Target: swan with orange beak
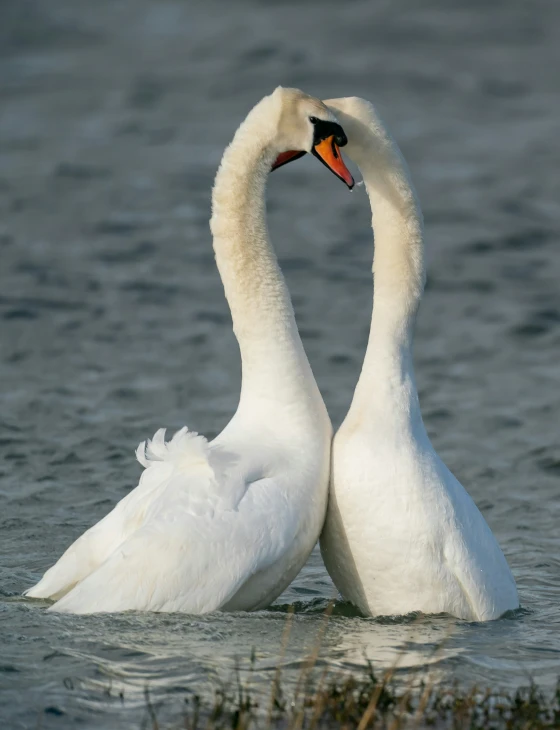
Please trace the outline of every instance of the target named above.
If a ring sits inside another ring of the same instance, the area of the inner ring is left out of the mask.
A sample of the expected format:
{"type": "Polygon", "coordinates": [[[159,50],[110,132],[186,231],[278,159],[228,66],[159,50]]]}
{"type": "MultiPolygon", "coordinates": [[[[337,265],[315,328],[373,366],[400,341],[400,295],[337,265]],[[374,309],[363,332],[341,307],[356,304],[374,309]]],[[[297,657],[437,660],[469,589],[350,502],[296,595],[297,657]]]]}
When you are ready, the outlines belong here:
{"type": "Polygon", "coordinates": [[[232,317],[233,331],[240,346],[242,381],[238,408],[223,431],[210,441],[184,427],[166,442],[164,428],[137,449],[137,458],[145,468],[139,483],[101,520],[75,541],[26,596],[54,600],[52,611],[81,614],[132,610],[200,614],[218,610],[245,611],[265,608],[280,595],[307,561],[323,527],[327,507],[332,426],[301,341],[289,294],[268,235],[266,217],[266,187],[270,169],[310,151],[350,187],[354,182],[339,153],[347,139],[335,116],[321,101],[295,89],[278,88],[255,105],[241,124],[223,155],[213,188],[211,228],[216,262],[232,317]]]}

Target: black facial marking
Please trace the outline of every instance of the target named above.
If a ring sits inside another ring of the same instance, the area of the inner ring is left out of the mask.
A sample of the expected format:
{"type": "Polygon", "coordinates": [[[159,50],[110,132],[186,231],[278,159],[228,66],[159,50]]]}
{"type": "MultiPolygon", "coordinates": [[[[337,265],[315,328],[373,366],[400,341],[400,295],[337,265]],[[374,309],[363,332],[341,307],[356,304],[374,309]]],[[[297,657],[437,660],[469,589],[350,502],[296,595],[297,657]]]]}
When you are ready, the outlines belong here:
{"type": "Polygon", "coordinates": [[[314,125],[314,135],[313,146],[315,146],[328,137],[334,136],[334,140],[339,147],[344,147],[347,143],[347,138],[341,126],[334,122],[321,120],[314,117],[310,117],[310,121],[312,121],[314,125]]]}

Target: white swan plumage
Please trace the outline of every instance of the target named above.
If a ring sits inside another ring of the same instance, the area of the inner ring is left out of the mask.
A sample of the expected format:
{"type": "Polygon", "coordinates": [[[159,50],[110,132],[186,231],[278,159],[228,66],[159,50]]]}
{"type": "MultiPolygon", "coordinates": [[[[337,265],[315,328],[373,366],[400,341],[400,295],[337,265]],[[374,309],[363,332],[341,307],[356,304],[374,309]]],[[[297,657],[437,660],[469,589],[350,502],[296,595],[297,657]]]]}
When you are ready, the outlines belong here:
{"type": "Polygon", "coordinates": [[[520,605],[516,585],[504,555],[476,504],[434,451],[422,420],[413,370],[412,343],[416,316],[424,286],[423,222],[420,207],[404,159],[372,105],[359,97],[326,101],[348,134],[347,154],[360,168],[371,203],[375,240],[373,313],[367,350],[351,407],[333,442],[329,506],[320,546],[327,569],[340,592],[366,615],[400,615],[418,611],[428,614],[447,613],[462,619],[480,621],[495,619],[520,605]]]}
{"type": "Polygon", "coordinates": [[[269,170],[305,152],[313,152],[350,185],[351,176],[338,157],[336,143],[344,144],[344,135],[333,114],[321,102],[296,90],[279,88],[253,108],[225,152],[214,184],[211,226],[216,260],[225,290],[242,359],[242,385],[239,406],[228,426],[211,442],[183,427],[166,443],[164,429],[138,447],[137,458],[145,468],[138,484],[108,515],[79,537],[26,595],[56,600],[51,610],[74,613],[113,612],[127,610],[203,613],[215,610],[251,610],[266,606],[283,591],[303,566],[319,536],[326,509],[332,428],[297,331],[290,297],[268,238],[265,216],[265,189],[269,170]]]}

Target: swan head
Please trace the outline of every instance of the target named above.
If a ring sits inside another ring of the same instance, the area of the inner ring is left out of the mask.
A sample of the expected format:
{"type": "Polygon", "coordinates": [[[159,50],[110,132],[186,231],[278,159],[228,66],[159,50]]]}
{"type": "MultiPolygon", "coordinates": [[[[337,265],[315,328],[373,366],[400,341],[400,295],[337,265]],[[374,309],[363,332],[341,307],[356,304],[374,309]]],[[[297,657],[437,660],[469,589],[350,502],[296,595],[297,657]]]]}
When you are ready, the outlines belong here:
{"type": "Polygon", "coordinates": [[[348,140],[344,131],[333,112],[321,101],[297,89],[278,87],[272,95],[279,108],[276,142],[279,152],[272,166],[273,170],[308,153],[315,156],[351,189],[354,185],[354,180],[341,155],[340,148],[346,145],[348,140]]]}
{"type": "Polygon", "coordinates": [[[383,190],[386,198],[390,200],[406,214],[412,213],[415,218],[422,220],[421,207],[413,184],[408,166],[398,146],[387,129],[373,104],[366,100],[358,97],[346,97],[323,101],[326,105],[343,125],[348,137],[348,144],[345,150],[351,160],[361,167],[367,165],[370,185],[383,190]]]}
{"type": "Polygon", "coordinates": [[[323,101],[328,108],[340,120],[348,134],[348,143],[347,152],[350,158],[355,160],[363,152],[364,140],[368,140],[368,156],[376,155],[376,165],[390,164],[390,153],[394,146],[392,139],[373,105],[367,100],[357,97],[345,97],[323,101]]]}

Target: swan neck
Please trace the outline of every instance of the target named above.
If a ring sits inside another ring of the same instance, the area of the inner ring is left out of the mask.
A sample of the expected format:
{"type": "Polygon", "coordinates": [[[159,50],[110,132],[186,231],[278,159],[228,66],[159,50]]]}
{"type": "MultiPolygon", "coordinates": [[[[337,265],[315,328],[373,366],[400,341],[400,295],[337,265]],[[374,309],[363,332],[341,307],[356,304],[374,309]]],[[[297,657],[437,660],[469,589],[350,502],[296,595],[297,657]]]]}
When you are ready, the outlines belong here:
{"type": "Polygon", "coordinates": [[[419,414],[412,353],[415,322],[425,282],[424,261],[423,224],[420,206],[405,162],[397,146],[383,127],[374,130],[366,128],[359,141],[357,154],[351,153],[362,174],[371,205],[375,245],[373,264],[374,288],[372,316],[367,350],[353,402],[353,411],[367,405],[366,412],[377,407],[383,408],[387,402],[400,407],[407,417],[413,412],[419,414]]]}
{"type": "Polygon", "coordinates": [[[266,97],[247,117],[224,154],[213,188],[211,229],[216,260],[232,316],[234,332],[239,344],[242,362],[242,383],[241,402],[257,398],[289,402],[309,400],[301,397],[301,390],[317,389],[299,337],[289,294],[268,236],[266,221],[266,183],[272,164],[278,153],[274,146],[277,114],[270,97],[266,97]]]}

